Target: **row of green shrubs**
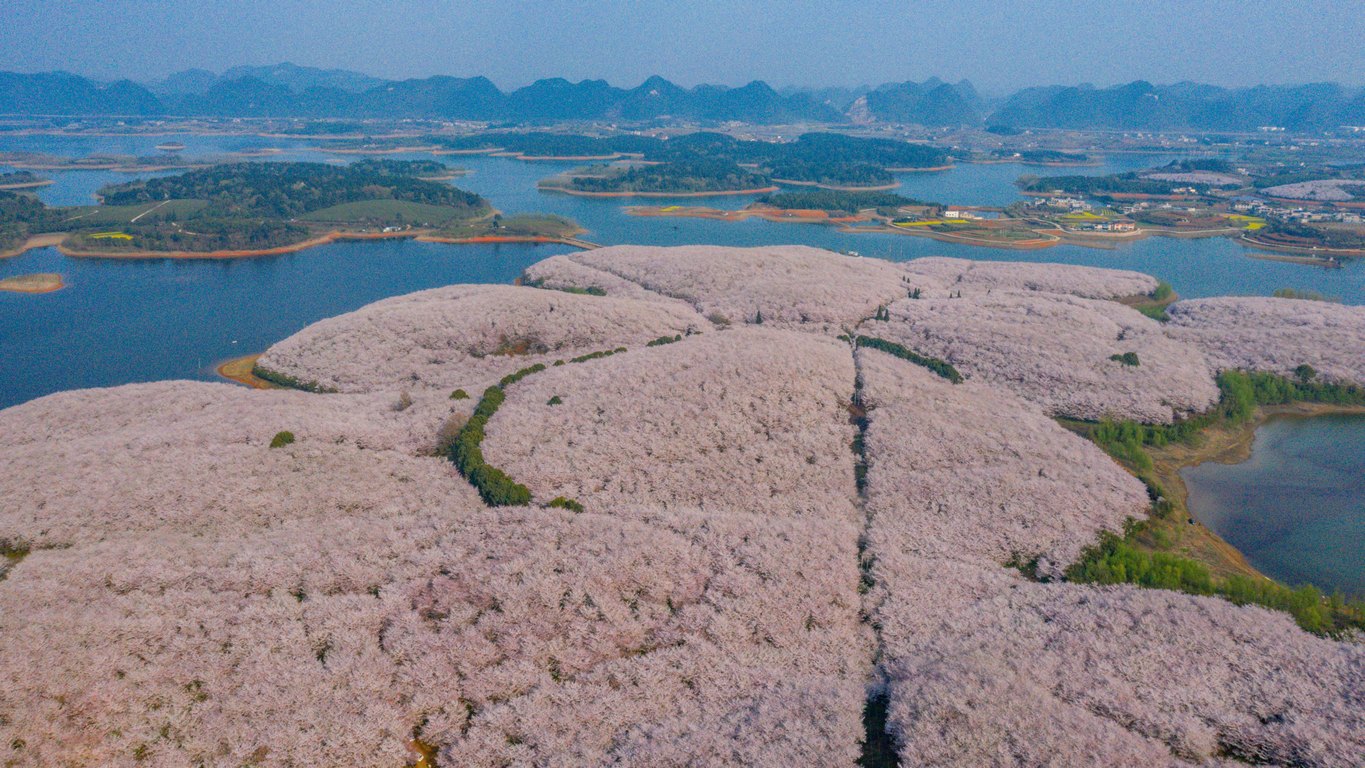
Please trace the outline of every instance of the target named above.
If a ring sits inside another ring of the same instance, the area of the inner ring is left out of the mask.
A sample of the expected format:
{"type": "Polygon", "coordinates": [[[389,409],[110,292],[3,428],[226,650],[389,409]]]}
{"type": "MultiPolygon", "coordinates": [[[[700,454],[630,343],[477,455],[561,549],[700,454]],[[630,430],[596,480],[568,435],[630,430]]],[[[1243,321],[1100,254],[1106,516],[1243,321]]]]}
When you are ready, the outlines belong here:
{"type": "Polygon", "coordinates": [[[335,393],[339,391],[334,388],[322,386],[316,382],[301,380],[291,376],[271,370],[257,364],[253,366],[252,373],[255,377],[265,380],[282,387],[316,393],[326,394],[335,393]]]}
{"type": "Polygon", "coordinates": [[[506,399],[503,386],[495,385],[487,388],[471,416],[460,430],[449,450],[449,457],[459,471],[476,489],[485,503],[491,506],[523,506],[529,504],[531,496],[528,488],[516,482],[503,471],[487,463],[482,453],[481,446],[488,421],[506,399]]]}
{"type": "Polygon", "coordinates": [[[626,351],[626,347],[619,347],[614,349],[604,350],[586,354],[569,359],[569,363],[581,363],[596,359],[604,358],[618,353],[622,353],[626,351]]]}
{"type": "Polygon", "coordinates": [[[961,383],[964,379],[954,366],[940,359],[921,355],[897,343],[874,337],[860,335],[855,338],[855,344],[859,347],[875,349],[924,367],[955,384],[961,383]]]}
{"type": "Polygon", "coordinates": [[[581,295],[600,296],[606,296],[607,292],[602,288],[595,286],[582,287],[561,285],[547,286],[543,280],[536,280],[528,279],[523,275],[521,282],[522,286],[551,290],[556,290],[567,293],[581,295]]]}
{"type": "Polygon", "coordinates": [[[1217,375],[1221,398],[1216,406],[1208,411],[1165,425],[1152,425],[1129,421],[1103,421],[1088,432],[1089,436],[1111,454],[1143,470],[1152,469],[1152,460],[1145,452],[1145,447],[1160,447],[1173,443],[1189,443],[1205,430],[1215,425],[1244,423],[1251,418],[1258,406],[1309,402],[1345,405],[1365,405],[1365,388],[1356,385],[1322,381],[1312,366],[1302,365],[1296,369],[1293,379],[1269,373],[1226,370],[1217,375]]]}
{"type": "MultiPolygon", "coordinates": [[[[502,470],[487,463],[483,456],[481,447],[488,421],[505,400],[505,388],[528,376],[547,370],[544,364],[538,363],[504,376],[497,384],[486,389],[470,417],[456,435],[449,449],[448,456],[461,474],[476,488],[484,502],[491,506],[525,506],[531,502],[531,494],[526,486],[516,482],[502,470]]],[[[585,354],[571,359],[569,363],[580,363],[626,351],[624,347],[585,354]]],[[[558,496],[548,504],[552,507],[564,508],[576,512],[584,511],[580,502],[558,496]]],[[[461,389],[451,393],[451,399],[463,399],[469,396],[461,389]]],[[[562,399],[555,395],[548,404],[553,405],[562,403],[562,399]]],[[[554,366],[564,365],[564,361],[555,361],[554,366]]]]}
{"type": "MultiPolygon", "coordinates": [[[[1293,588],[1268,580],[1236,575],[1216,580],[1204,564],[1173,553],[1147,550],[1136,544],[1139,536],[1152,530],[1151,523],[1133,521],[1122,537],[1107,532],[1066,573],[1071,581],[1106,584],[1126,583],[1202,595],[1216,595],[1240,605],[1253,604],[1289,613],[1304,630],[1335,637],[1352,630],[1365,631],[1365,603],[1336,594],[1328,596],[1313,586],[1293,588]]],[[[1298,367],[1293,378],[1264,373],[1230,370],[1220,373],[1217,380],[1221,395],[1218,404],[1207,412],[1166,425],[1151,425],[1130,421],[1102,421],[1086,433],[1112,456],[1129,466],[1146,483],[1154,502],[1153,517],[1168,519],[1177,511],[1152,473],[1155,464],[1147,449],[1177,443],[1191,443],[1205,430],[1213,426],[1245,424],[1258,406],[1310,402],[1365,406],[1365,388],[1319,380],[1316,371],[1305,365],[1298,367]]]]}
{"type": "Polygon", "coordinates": [[[1085,551],[1080,559],[1068,569],[1066,576],[1069,581],[1100,584],[1132,584],[1146,588],[1164,589],[1199,595],[1216,595],[1239,605],[1253,604],[1289,613],[1302,628],[1319,635],[1338,636],[1352,630],[1365,631],[1365,602],[1351,600],[1339,593],[1328,596],[1311,585],[1291,588],[1266,579],[1235,575],[1216,581],[1206,566],[1194,560],[1173,553],[1141,549],[1134,540],[1144,529],[1144,523],[1131,523],[1125,537],[1103,531],[1099,543],[1085,551]]]}

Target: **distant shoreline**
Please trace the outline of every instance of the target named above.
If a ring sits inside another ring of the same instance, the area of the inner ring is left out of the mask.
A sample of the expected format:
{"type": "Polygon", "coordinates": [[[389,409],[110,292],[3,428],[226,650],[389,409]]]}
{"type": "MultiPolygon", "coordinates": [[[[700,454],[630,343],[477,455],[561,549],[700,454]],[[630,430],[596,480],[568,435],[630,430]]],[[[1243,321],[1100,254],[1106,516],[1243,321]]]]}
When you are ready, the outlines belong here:
{"type": "Polygon", "coordinates": [[[779,191],[779,186],[772,186],[761,188],[738,190],[695,192],[641,192],[633,191],[611,192],[592,192],[575,190],[554,186],[538,186],[539,191],[553,192],[582,197],[615,198],[630,197],[653,198],[692,198],[722,196],[732,196],[766,194],[779,191]]]}
{"type": "Polygon", "coordinates": [[[44,187],[53,184],[55,180],[47,179],[40,179],[35,181],[6,184],[0,184],[0,190],[9,190],[7,191],[34,189],[44,187]]]}
{"type": "Polygon", "coordinates": [[[932,172],[938,172],[952,170],[956,164],[946,164],[944,165],[925,167],[909,167],[899,166],[885,167],[884,170],[890,173],[909,173],[932,172]]]}
{"type": "Polygon", "coordinates": [[[65,234],[58,236],[58,242],[43,242],[36,245],[31,244],[35,238],[31,238],[25,249],[55,245],[63,255],[72,258],[127,260],[174,259],[181,260],[255,258],[290,254],[335,242],[404,239],[443,244],[561,244],[586,250],[596,248],[596,244],[578,239],[574,236],[506,235],[481,235],[466,237],[445,237],[435,234],[435,230],[410,230],[390,233],[370,233],[335,231],[292,244],[259,250],[241,249],[210,251],[118,251],[76,250],[60,244],[65,234]]]}
{"type": "Polygon", "coordinates": [[[865,186],[851,185],[835,185],[816,182],[792,180],[774,178],[773,181],[778,184],[792,186],[796,186],[836,191],[859,192],[870,192],[894,190],[902,186],[898,181],[889,184],[865,186]]]}

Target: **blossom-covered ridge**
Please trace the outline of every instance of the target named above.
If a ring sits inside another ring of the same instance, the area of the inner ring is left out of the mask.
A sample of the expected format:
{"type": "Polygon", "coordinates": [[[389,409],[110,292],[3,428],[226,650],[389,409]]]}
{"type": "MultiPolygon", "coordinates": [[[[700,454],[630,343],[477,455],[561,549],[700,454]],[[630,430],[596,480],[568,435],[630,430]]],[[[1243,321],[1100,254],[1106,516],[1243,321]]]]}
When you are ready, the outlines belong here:
{"type": "Polygon", "coordinates": [[[904,262],[906,273],[933,278],[951,291],[996,290],[1036,291],[1066,294],[1087,298],[1107,299],[1151,294],[1160,285],[1154,277],[1137,272],[1073,265],[1046,263],[974,261],[966,259],[939,257],[926,257],[904,262]]]}
{"type": "Polygon", "coordinates": [[[1053,415],[1093,420],[1109,417],[1167,424],[1180,415],[1205,410],[1218,399],[1212,369],[1196,347],[1166,337],[1158,323],[1119,303],[1049,293],[996,291],[969,293],[949,298],[902,299],[889,307],[889,321],[869,323],[863,333],[880,336],[927,355],[948,361],[966,376],[998,384],[1038,404],[1053,415]]]}
{"type": "Polygon", "coordinates": [[[344,393],[400,388],[429,389],[478,388],[522,367],[622,345],[640,344],[661,336],[683,333],[708,325],[704,319],[682,306],[508,286],[484,285],[439,288],[379,301],[356,311],[318,322],[271,347],[257,362],[262,369],[344,393]]]}
{"type": "Polygon", "coordinates": [[[879,677],[888,699],[888,723],[905,765],[1211,765],[1232,759],[1259,764],[1346,766],[1365,750],[1365,717],[1357,703],[1365,678],[1365,647],[1316,638],[1299,630],[1286,616],[1210,598],[1161,591],[1029,581],[1001,562],[1035,562],[1040,576],[1056,575],[1100,529],[1117,527],[1125,516],[1141,516],[1145,498],[1140,484],[1113,465],[1096,447],[1048,422],[1029,405],[982,384],[953,385],[922,369],[868,349],[857,352],[868,412],[867,552],[874,584],[866,609],[879,629],[879,677]]]}
{"type": "MultiPolygon", "coordinates": [[[[438,766],[857,765],[873,702],[885,702],[886,728],[904,765],[1221,765],[1234,763],[1351,766],[1365,750],[1365,649],[1307,634],[1280,613],[1171,592],[1067,583],[1064,571],[1097,536],[1147,512],[1146,489],[1092,444],[1058,426],[1054,414],[1164,421],[1214,401],[1213,371],[1237,329],[1178,307],[1170,332],[1128,307],[1090,297],[1127,295],[1154,284],[1139,275],[1036,265],[893,264],[800,248],[616,248],[551,258],[527,270],[528,287],[457,286],[391,299],[309,328],[272,348],[262,362],[284,376],[341,392],[256,391],[192,381],[61,393],[0,412],[0,722],[2,765],[155,766],[412,765],[411,739],[435,748],[438,766]],[[490,508],[445,453],[463,437],[525,494],[490,508]]],[[[1328,338],[1309,363],[1335,377],[1329,353],[1356,337],[1351,313],[1316,327],[1328,338]]]]}
{"type": "Polygon", "coordinates": [[[1219,297],[1175,302],[1169,309],[1170,321],[1166,327],[1169,336],[1201,349],[1216,367],[1270,372],[1281,375],[1294,375],[1299,365],[1308,365],[1328,381],[1365,385],[1365,307],[1296,299],[1257,297],[1219,297]]]}
{"type": "MultiPolygon", "coordinates": [[[[845,256],[805,246],[776,246],[745,248],[706,246],[653,247],[649,246],[617,246],[578,253],[540,263],[527,270],[527,278],[556,286],[597,287],[611,294],[639,295],[639,289],[686,302],[711,319],[724,323],[767,323],[835,331],[872,315],[877,307],[907,294],[908,278],[898,266],[882,260],[845,256]]],[[[938,285],[932,279],[922,278],[917,282],[938,285]]]]}

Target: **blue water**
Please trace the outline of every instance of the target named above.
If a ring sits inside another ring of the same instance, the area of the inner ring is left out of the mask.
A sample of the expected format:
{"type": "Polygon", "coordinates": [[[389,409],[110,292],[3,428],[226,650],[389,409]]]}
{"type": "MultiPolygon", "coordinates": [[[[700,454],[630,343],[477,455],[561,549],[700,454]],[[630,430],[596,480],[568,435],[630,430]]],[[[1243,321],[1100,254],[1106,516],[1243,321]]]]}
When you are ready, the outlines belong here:
{"type": "Polygon", "coordinates": [[[1365,596],[1365,496],[1362,492],[1362,471],[1365,466],[1365,416],[1342,415],[1307,418],[1284,417],[1270,420],[1258,429],[1249,459],[1242,463],[1229,465],[1210,462],[1181,470],[1189,491],[1189,505],[1196,518],[1243,553],[1254,567],[1275,579],[1291,585],[1310,583],[1326,590],[1365,596]]]}
{"type": "MultiPolygon", "coordinates": [[[[61,272],[69,287],[49,295],[0,294],[0,408],[64,389],[178,377],[209,378],[218,359],[259,351],[312,322],[387,296],[458,282],[509,282],[527,265],[566,249],[555,246],[462,246],[386,241],[331,245],[282,256],[241,260],[117,261],[67,259],[51,248],[0,261],[0,277],[37,272],[61,272]]],[[[482,156],[447,156],[444,162],[473,171],[453,183],[481,194],[504,212],[551,212],[570,217],[590,230],[584,238],[600,243],[763,245],[797,243],[895,260],[941,255],[978,259],[1069,263],[1140,270],[1167,280],[1185,297],[1231,294],[1267,295],[1280,286],[1316,290],[1351,303],[1365,303],[1365,260],[1332,269],[1247,258],[1244,248],[1228,239],[1182,240],[1150,238],[1107,250],[1065,246],[1036,251],[990,249],[893,234],[849,234],[818,225],[633,217],[622,212],[630,200],[575,197],[538,191],[535,182],[576,164],[528,162],[482,156]]],[[[337,156],[313,151],[314,141],[211,136],[102,137],[0,136],[0,151],[27,151],[75,157],[102,154],[152,155],[156,144],[174,140],[186,144],[185,157],[211,156],[268,146],[285,149],[274,160],[338,160],[337,156]]],[[[1022,173],[1109,173],[1165,163],[1170,156],[1121,155],[1093,168],[1041,169],[1018,165],[965,165],[941,173],[903,174],[901,192],[911,196],[961,204],[1006,204],[1019,198],[1013,182],[1022,173]]],[[[89,204],[100,186],[146,176],[100,171],[43,172],[58,182],[37,192],[49,204],[89,204]]],[[[753,200],[742,196],[703,199],[650,199],[650,204],[698,204],[739,209],[753,200]]]]}

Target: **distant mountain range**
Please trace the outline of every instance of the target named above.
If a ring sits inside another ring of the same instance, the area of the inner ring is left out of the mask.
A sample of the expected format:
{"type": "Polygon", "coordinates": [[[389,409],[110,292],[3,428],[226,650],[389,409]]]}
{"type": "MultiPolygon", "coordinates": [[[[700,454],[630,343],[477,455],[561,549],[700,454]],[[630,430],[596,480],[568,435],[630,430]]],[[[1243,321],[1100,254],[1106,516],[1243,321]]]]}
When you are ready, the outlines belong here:
{"type": "Polygon", "coordinates": [[[1102,89],[1087,85],[1027,88],[994,103],[983,98],[969,82],[950,83],[934,78],[853,89],[776,90],[760,80],[741,87],[703,85],[687,89],[656,75],[635,88],[617,88],[602,80],[544,79],[506,93],[484,77],[462,78],[444,76],[392,81],[344,70],[311,68],[285,63],[271,66],[235,67],[221,74],[191,68],[149,85],[123,80],[106,84],[63,72],[32,74],[0,73],[0,114],[340,118],[417,118],[532,123],[578,120],[642,121],[669,118],[709,122],[736,121],[760,124],[799,122],[907,123],[935,127],[984,126],[1069,129],[1247,131],[1273,125],[1292,131],[1318,131],[1365,124],[1365,89],[1323,84],[1232,89],[1189,83],[1160,86],[1141,81],[1102,89]]]}

